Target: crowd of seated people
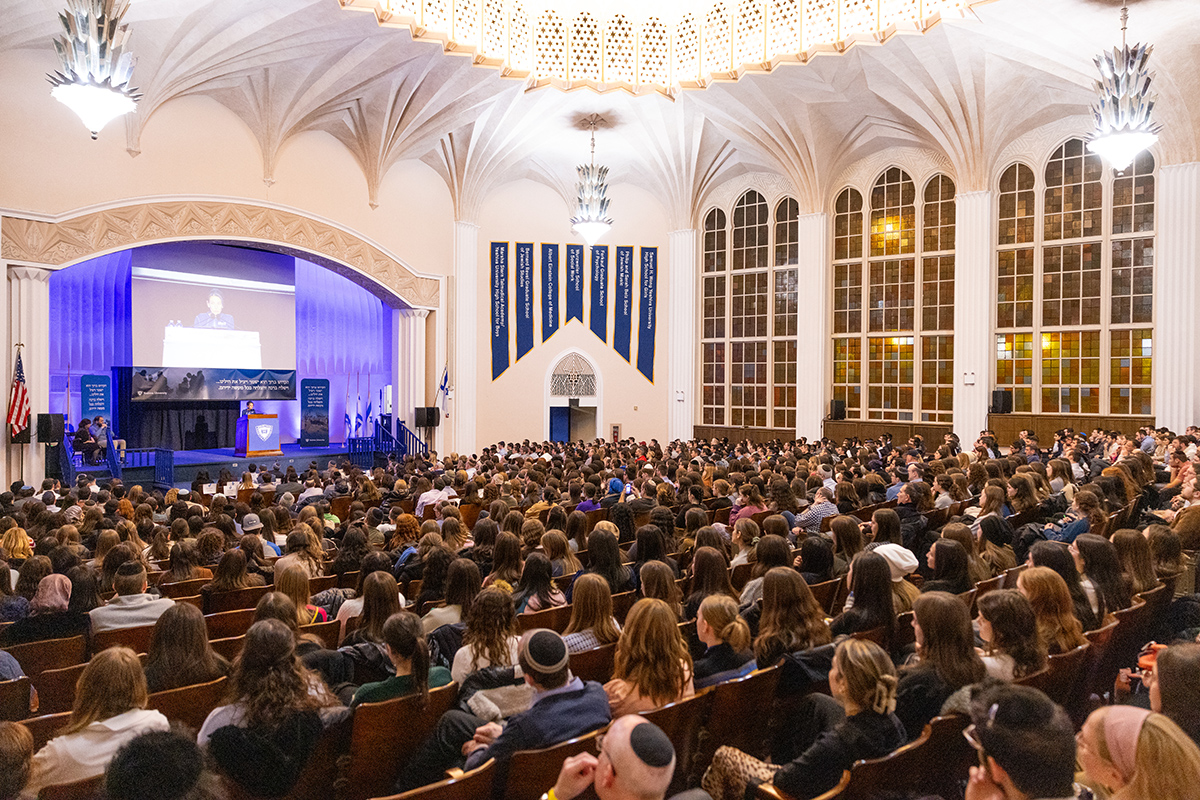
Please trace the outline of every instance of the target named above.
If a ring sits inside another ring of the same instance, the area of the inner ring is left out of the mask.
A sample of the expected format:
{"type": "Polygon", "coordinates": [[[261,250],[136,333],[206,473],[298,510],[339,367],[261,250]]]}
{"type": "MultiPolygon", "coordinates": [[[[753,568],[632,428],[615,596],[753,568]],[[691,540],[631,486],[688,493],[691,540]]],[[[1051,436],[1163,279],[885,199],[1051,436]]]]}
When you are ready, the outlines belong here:
{"type": "MultiPolygon", "coordinates": [[[[366,472],[346,463],[277,475],[263,466],[243,478],[248,500],[91,481],[0,494],[0,647],[154,626],[145,657],[116,646],[94,653],[76,692],[71,721],[32,757],[16,794],[100,773],[138,735],[167,729],[161,714],[147,710],[147,694],[226,678],[228,696],[208,717],[195,739],[223,777],[255,796],[279,796],[296,782],[323,731],[359,706],[458,684],[462,704],[439,720],[398,778],[397,791],[438,781],[448,768],[474,769],[494,757],[501,771],[512,752],[553,744],[673,703],[785,660],[819,653],[830,694],[807,704],[779,757],[768,761],[725,748],[709,764],[703,787],[716,797],[740,797],[762,782],[800,798],[830,789],[857,759],[883,756],[917,737],[941,713],[977,714],[982,697],[998,693],[973,741],[993,766],[971,776],[976,790],[1040,796],[1020,760],[1028,725],[1006,703],[1057,724],[1060,714],[1022,685],[1165,585],[1179,596],[1159,607],[1153,630],[1171,644],[1148,669],[1131,663],[1082,730],[1077,755],[1091,782],[1118,797],[1174,798],[1171,780],[1146,759],[1168,759],[1175,772],[1200,780],[1198,700],[1200,599],[1189,584],[1200,528],[1195,468],[1200,434],[1141,430],[1134,435],[1061,431],[1046,450],[1028,430],[1008,449],[985,431],[971,449],[951,437],[931,450],[917,436],[901,447],[888,438],[844,442],[500,443],[475,456],[411,457],[366,472]],[[253,617],[229,659],[215,652],[202,611],[256,587],[253,617]],[[612,647],[611,671],[595,682],[571,674],[572,657],[612,647]],[[528,629],[523,618],[561,610],[556,629],[528,629]],[[261,771],[263,753],[279,753],[278,770],[261,771]],[[185,597],[171,587],[197,584],[185,597]]],[[[564,767],[563,793],[605,770],[579,761],[564,767]]],[[[17,758],[25,740],[3,728],[0,758],[17,758]]],[[[20,663],[0,657],[0,679],[20,677],[20,663]]]]}

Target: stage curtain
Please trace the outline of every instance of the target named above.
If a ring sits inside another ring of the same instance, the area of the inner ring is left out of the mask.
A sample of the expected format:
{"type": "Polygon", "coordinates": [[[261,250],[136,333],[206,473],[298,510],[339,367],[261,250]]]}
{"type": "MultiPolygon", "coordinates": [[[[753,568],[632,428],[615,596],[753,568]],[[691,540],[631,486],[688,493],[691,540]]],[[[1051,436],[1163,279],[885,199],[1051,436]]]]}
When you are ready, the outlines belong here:
{"type": "Polygon", "coordinates": [[[237,404],[233,404],[226,408],[198,408],[150,403],[132,404],[136,407],[131,415],[131,430],[125,432],[130,447],[163,447],[174,450],[195,449],[232,448],[235,442],[236,422],[239,415],[237,404]],[[197,422],[203,416],[209,432],[206,442],[197,441],[195,434],[197,422]]]}

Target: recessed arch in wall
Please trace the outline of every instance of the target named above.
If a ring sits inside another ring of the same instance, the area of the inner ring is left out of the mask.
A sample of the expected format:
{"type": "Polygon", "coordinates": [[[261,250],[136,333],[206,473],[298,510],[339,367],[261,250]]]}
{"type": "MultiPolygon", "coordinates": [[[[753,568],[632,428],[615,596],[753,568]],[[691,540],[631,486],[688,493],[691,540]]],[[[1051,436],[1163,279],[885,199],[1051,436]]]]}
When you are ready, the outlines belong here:
{"type": "Polygon", "coordinates": [[[567,348],[551,360],[551,365],[547,370],[544,383],[544,418],[543,439],[550,440],[551,408],[569,407],[572,400],[578,400],[578,407],[594,409],[595,417],[595,432],[592,438],[604,438],[602,430],[603,420],[603,394],[602,377],[594,361],[582,350],[575,348],[567,348]]]}

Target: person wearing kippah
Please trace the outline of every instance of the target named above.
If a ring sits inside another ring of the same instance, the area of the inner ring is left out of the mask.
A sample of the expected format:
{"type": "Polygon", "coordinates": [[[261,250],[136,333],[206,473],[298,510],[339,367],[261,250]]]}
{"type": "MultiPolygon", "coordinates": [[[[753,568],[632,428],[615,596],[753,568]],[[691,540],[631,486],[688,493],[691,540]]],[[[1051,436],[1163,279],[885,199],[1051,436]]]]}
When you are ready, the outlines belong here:
{"type": "Polygon", "coordinates": [[[607,696],[601,684],[590,681],[585,682],[569,673],[567,646],[557,632],[546,629],[536,629],[523,633],[518,650],[519,668],[514,668],[514,677],[534,688],[534,698],[530,709],[510,718],[505,725],[486,721],[467,712],[452,710],[443,715],[431,737],[424,742],[398,781],[396,791],[401,792],[441,780],[446,769],[457,767],[471,770],[494,758],[497,762],[496,787],[506,786],[508,758],[516,751],[549,747],[603,727],[611,721],[607,696]]]}
{"type": "Polygon", "coordinates": [[[566,758],[554,787],[542,796],[542,800],[571,800],[592,786],[600,800],[658,800],[664,797],[673,777],[676,760],[673,745],[661,728],[638,715],[631,714],[618,718],[605,734],[596,738],[597,755],[586,752],[566,758]]]}
{"type": "Polygon", "coordinates": [[[174,600],[148,593],[148,582],[146,570],[139,561],[131,561],[119,566],[114,581],[115,597],[104,606],[89,611],[92,633],[154,624],[165,611],[174,605],[174,600]]]}

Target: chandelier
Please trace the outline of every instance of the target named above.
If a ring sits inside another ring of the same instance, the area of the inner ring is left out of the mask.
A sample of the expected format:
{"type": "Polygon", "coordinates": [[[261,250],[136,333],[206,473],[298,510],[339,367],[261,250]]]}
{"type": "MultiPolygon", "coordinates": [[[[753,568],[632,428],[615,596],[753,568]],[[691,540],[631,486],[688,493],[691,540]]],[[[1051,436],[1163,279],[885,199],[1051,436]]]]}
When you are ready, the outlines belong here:
{"type": "Polygon", "coordinates": [[[571,218],[572,230],[581,235],[589,246],[593,246],[610,228],[613,221],[607,214],[609,201],[606,196],[608,167],[595,165],[595,129],[605,121],[598,115],[594,114],[585,120],[591,134],[591,159],[588,165],[577,166],[579,181],[577,185],[576,214],[571,218]]]}
{"type": "Polygon", "coordinates": [[[81,119],[95,140],[108,121],[135,110],[141,94],[129,85],[134,63],[133,55],[124,49],[129,36],[128,26],[120,23],[130,0],[68,0],[68,8],[59,14],[64,33],[53,42],[61,63],[61,70],[47,76],[53,87],[52,96],[72,109],[81,119]]]}
{"type": "Polygon", "coordinates": [[[1093,59],[1102,77],[1094,84],[1098,97],[1092,107],[1095,127],[1088,143],[1089,150],[1098,154],[1118,172],[1125,170],[1139,153],[1156,143],[1161,126],[1153,123],[1151,116],[1157,96],[1150,89],[1153,74],[1146,66],[1153,47],[1139,43],[1131,47],[1126,44],[1128,9],[1123,5],[1121,15],[1122,45],[1101,53],[1093,59]]]}

